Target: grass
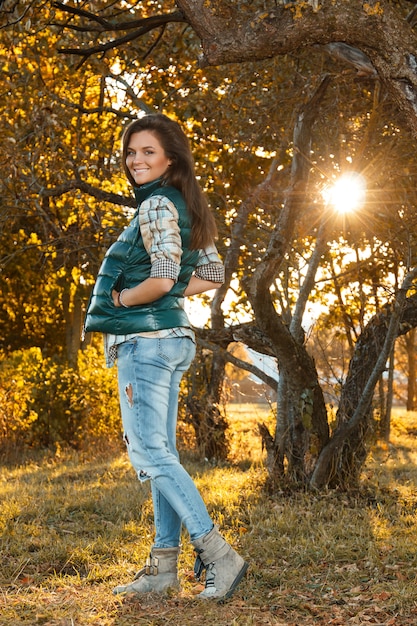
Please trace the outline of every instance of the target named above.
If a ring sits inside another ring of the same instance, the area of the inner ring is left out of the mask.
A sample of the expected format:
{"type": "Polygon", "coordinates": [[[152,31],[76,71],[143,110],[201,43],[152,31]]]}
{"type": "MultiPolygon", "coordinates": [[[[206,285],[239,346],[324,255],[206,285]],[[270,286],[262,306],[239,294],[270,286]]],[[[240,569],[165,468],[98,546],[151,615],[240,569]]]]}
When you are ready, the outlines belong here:
{"type": "Polygon", "coordinates": [[[211,512],[225,535],[250,562],[249,574],[231,600],[223,605],[194,599],[200,588],[191,575],[193,554],[185,533],[179,566],[184,590],[178,595],[125,599],[111,595],[112,587],[130,579],[146,557],[153,538],[152,513],[148,487],[141,487],[123,451],[95,455],[93,450],[84,457],[74,453],[0,468],[0,533],[1,539],[0,626],[147,626],[208,624],[231,626],[269,625],[284,626],[377,624],[407,626],[417,623],[417,441],[417,414],[398,414],[393,421],[391,445],[375,447],[364,472],[362,490],[349,494],[327,492],[319,494],[283,491],[270,498],[262,489],[265,478],[260,440],[256,435],[256,422],[270,419],[265,408],[247,405],[233,408],[232,463],[220,467],[194,461],[191,455],[185,456],[185,464],[194,477],[211,512]]]}

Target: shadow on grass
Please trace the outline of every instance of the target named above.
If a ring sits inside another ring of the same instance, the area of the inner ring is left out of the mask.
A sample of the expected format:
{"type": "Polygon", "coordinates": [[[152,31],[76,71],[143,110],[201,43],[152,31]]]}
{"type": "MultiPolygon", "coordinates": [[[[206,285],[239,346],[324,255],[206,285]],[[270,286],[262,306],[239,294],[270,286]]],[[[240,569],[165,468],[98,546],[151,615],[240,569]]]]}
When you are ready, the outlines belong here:
{"type": "Polygon", "coordinates": [[[372,481],[383,462],[379,459],[359,492],[348,494],[283,490],[271,496],[264,492],[265,471],[245,458],[234,464],[212,465],[200,462],[192,455],[184,455],[184,464],[194,478],[212,515],[226,536],[250,563],[250,570],[234,597],[224,606],[194,600],[195,587],[190,573],[194,556],[185,531],[179,571],[185,588],[182,594],[160,598],[122,599],[110,595],[113,586],[130,579],[148,554],[153,538],[153,517],[148,485],[139,483],[124,452],[88,459],[76,454],[33,461],[24,466],[1,468],[1,490],[2,506],[0,514],[2,563],[0,574],[2,605],[0,624],[64,626],[113,626],[168,624],[193,624],[204,615],[204,623],[225,624],[284,624],[288,625],[370,623],[405,625],[415,623],[417,547],[415,472],[409,467],[411,474],[408,487],[397,483],[397,468],[393,468],[389,486],[372,481]]]}

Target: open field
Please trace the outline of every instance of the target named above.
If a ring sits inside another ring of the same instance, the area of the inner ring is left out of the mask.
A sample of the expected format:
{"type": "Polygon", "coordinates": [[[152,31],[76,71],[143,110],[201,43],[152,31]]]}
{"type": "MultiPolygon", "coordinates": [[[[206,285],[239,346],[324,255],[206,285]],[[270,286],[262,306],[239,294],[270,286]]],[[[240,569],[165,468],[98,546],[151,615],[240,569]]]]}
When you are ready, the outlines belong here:
{"type": "Polygon", "coordinates": [[[362,489],[354,494],[283,492],[269,498],[263,491],[262,447],[256,433],[256,422],[268,418],[268,408],[256,405],[233,406],[233,434],[231,441],[232,463],[214,467],[185,455],[185,464],[194,477],[209,508],[225,535],[250,562],[250,572],[232,599],[224,605],[194,599],[200,588],[192,579],[193,554],[185,532],[180,563],[183,592],[179,595],[124,600],[111,594],[112,587],[130,579],[146,557],[152,541],[152,513],[148,487],[140,486],[123,451],[107,455],[91,453],[85,456],[67,453],[0,469],[0,531],[1,537],[0,626],[145,626],[211,624],[215,626],[262,625],[291,626],[364,624],[406,626],[417,624],[417,414],[398,413],[394,421],[391,445],[375,447],[364,472],[362,489]]]}

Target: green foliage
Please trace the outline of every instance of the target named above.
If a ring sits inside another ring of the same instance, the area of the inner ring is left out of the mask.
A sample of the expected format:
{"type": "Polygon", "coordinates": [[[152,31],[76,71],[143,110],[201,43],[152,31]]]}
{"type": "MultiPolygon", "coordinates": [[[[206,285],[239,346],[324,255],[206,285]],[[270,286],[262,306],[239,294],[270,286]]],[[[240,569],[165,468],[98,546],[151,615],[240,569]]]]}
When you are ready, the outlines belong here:
{"type": "Polygon", "coordinates": [[[3,359],[0,368],[0,444],[5,448],[29,446],[29,447],[70,446],[77,449],[89,441],[115,441],[120,432],[120,420],[116,374],[114,370],[109,370],[97,365],[101,360],[96,347],[90,346],[85,351],[80,352],[76,366],[72,367],[64,360],[57,357],[44,357],[38,347],[14,352],[3,359]]]}

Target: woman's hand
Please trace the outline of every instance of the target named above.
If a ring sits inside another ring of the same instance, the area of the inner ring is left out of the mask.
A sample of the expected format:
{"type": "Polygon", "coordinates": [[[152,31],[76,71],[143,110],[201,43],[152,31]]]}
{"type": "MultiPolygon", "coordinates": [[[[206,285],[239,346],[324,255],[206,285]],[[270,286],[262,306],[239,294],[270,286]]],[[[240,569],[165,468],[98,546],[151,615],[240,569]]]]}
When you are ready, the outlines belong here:
{"type": "Polygon", "coordinates": [[[112,297],[114,306],[119,308],[122,306],[120,302],[119,295],[120,297],[120,292],[116,291],[117,290],[112,290],[112,297]]]}
{"type": "Polygon", "coordinates": [[[114,306],[118,308],[122,306],[126,308],[139,305],[151,303],[157,300],[168,293],[174,284],[174,280],[167,278],[147,278],[146,280],[132,288],[124,289],[120,292],[113,290],[111,295],[112,297],[114,306]]]}

